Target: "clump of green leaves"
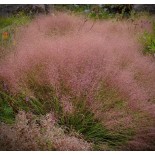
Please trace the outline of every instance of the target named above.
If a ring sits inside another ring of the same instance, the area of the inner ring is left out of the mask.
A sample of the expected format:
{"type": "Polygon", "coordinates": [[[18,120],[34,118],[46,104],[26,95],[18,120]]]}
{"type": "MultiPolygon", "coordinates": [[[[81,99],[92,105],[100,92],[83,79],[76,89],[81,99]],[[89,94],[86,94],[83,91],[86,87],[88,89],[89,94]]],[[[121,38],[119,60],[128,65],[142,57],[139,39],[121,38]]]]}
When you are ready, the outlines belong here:
{"type": "Polygon", "coordinates": [[[12,108],[8,103],[5,97],[0,94],[0,121],[2,121],[8,123],[13,123],[15,118],[14,112],[12,108]]]}
{"type": "Polygon", "coordinates": [[[141,40],[144,46],[144,54],[155,54],[155,23],[153,23],[153,31],[151,33],[147,32],[145,32],[141,38],[141,40]]]}

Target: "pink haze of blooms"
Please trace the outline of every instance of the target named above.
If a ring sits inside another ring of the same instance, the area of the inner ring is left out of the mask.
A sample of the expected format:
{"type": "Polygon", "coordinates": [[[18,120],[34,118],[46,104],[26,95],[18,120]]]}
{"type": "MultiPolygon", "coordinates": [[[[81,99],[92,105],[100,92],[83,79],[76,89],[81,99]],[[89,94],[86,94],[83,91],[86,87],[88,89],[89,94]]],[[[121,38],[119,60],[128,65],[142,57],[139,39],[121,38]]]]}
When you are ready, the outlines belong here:
{"type": "MultiPolygon", "coordinates": [[[[155,94],[155,62],[152,58],[144,56],[142,53],[142,47],[137,41],[136,37],[140,33],[151,28],[149,24],[140,25],[136,27],[131,22],[127,22],[100,21],[96,22],[92,28],[93,21],[88,21],[84,24],[84,19],[80,17],[76,17],[65,14],[60,14],[56,16],[38,17],[30,24],[27,27],[21,28],[21,30],[17,35],[18,44],[14,52],[6,57],[0,64],[0,77],[8,82],[13,91],[18,91],[26,85],[25,77],[27,73],[37,70],[37,67],[42,66],[41,72],[37,78],[42,82],[46,82],[56,88],[58,94],[61,94],[60,83],[62,81],[72,90],[73,94],[78,95],[85,93],[89,96],[90,106],[95,107],[94,100],[91,96],[99,87],[101,81],[107,83],[111,87],[117,89],[123,98],[127,99],[130,109],[138,109],[147,112],[155,118],[155,106],[153,105],[155,94]]],[[[68,101],[64,100],[64,105],[66,105],[68,101]]],[[[66,106],[69,110],[71,107],[66,106]]],[[[130,118],[125,119],[130,121],[130,118]]]]}
{"type": "Polygon", "coordinates": [[[48,17],[39,17],[28,26],[21,31],[17,38],[18,42],[18,45],[15,52],[7,57],[0,65],[0,76],[9,81],[10,85],[15,89],[18,89],[21,81],[23,82],[23,77],[25,73],[30,71],[38,65],[44,66],[43,74],[43,78],[56,87],[59,87],[59,82],[63,79],[72,89],[76,93],[82,93],[82,91],[93,91],[94,87],[97,85],[99,80],[109,82],[110,85],[119,89],[121,93],[127,97],[133,102],[138,100],[141,102],[145,102],[155,95],[155,86],[154,82],[155,74],[154,72],[155,66],[151,59],[143,56],[139,45],[135,40],[135,33],[141,32],[141,30],[134,29],[131,23],[119,22],[116,23],[111,21],[97,22],[91,30],[90,30],[92,22],[88,21],[83,26],[84,19],[63,14],[65,15],[59,15],[55,17],[50,16],[48,17]]]}

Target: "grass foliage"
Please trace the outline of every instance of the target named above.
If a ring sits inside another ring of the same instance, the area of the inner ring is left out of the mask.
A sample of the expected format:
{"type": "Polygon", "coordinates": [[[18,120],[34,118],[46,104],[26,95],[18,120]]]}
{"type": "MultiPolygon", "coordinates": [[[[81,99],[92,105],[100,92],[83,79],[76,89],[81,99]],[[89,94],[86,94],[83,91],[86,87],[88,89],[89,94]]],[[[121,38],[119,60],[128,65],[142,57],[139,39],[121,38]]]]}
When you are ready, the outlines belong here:
{"type": "MultiPolygon", "coordinates": [[[[107,129],[103,125],[99,120],[95,118],[93,113],[91,112],[87,106],[85,97],[78,97],[74,96],[71,100],[73,104],[74,108],[74,109],[73,113],[65,113],[62,106],[61,102],[58,97],[55,93],[53,87],[48,85],[43,85],[39,84],[35,81],[31,82],[30,89],[33,90],[34,94],[35,97],[31,97],[25,96],[27,95],[23,93],[16,95],[10,94],[12,93],[5,92],[1,90],[0,93],[1,100],[0,101],[1,108],[0,109],[0,121],[7,123],[13,123],[15,119],[15,117],[18,112],[23,110],[27,112],[31,112],[36,115],[44,115],[48,113],[52,110],[55,114],[58,120],[59,125],[64,127],[65,128],[65,132],[69,134],[73,131],[75,131],[80,135],[86,140],[94,144],[94,148],[98,148],[96,149],[101,150],[103,144],[109,146],[109,149],[114,149],[114,148],[119,146],[119,147],[128,140],[131,136],[126,133],[115,133],[111,132],[107,129]]],[[[108,93],[105,92],[105,97],[108,97],[108,93]]]]}
{"type": "MultiPolygon", "coordinates": [[[[83,148],[84,143],[93,144],[93,150],[118,150],[134,137],[135,131],[133,129],[138,128],[134,117],[136,117],[132,111],[136,111],[138,115],[143,108],[143,103],[148,103],[145,99],[145,86],[142,92],[141,86],[137,84],[133,77],[134,73],[138,71],[142,72],[141,63],[147,63],[137,51],[137,47],[129,36],[130,32],[128,28],[128,24],[122,26],[122,22],[118,25],[113,23],[103,23],[103,25],[95,25],[94,30],[84,34],[81,30],[77,40],[77,31],[74,35],[74,29],[78,25],[76,19],[67,15],[60,15],[59,18],[52,16],[38,18],[37,25],[40,21],[40,28],[36,30],[36,25],[32,23],[28,32],[35,31],[33,35],[29,33],[24,35],[24,44],[21,40],[17,57],[10,57],[10,62],[7,62],[7,58],[2,64],[0,74],[0,122],[7,124],[16,124],[16,117],[21,113],[21,121],[22,127],[19,132],[24,132],[25,139],[29,139],[32,144],[36,133],[43,138],[43,143],[48,146],[49,144],[49,149],[57,148],[60,150],[68,150],[64,146],[69,145],[71,150],[77,149],[76,144],[80,143],[81,151],[91,147],[83,148]],[[68,26],[73,32],[62,36],[57,35],[57,39],[42,34],[44,29],[53,29],[57,26],[59,31],[65,31],[68,26]],[[122,68],[122,60],[127,62],[127,67],[122,68]],[[58,128],[54,128],[55,124],[64,130],[61,133],[58,128]],[[44,122],[34,118],[34,115],[39,118],[43,118],[44,122]],[[52,139],[55,143],[48,143],[48,139],[52,139]],[[138,65],[135,70],[131,67],[138,65]],[[74,20],[75,26],[71,24],[74,20]],[[138,62],[136,56],[140,57],[138,62]],[[71,43],[74,47],[69,47],[71,43]],[[73,133],[75,137],[70,137],[73,133]],[[67,137],[69,140],[64,141],[67,137]],[[142,102],[140,106],[138,102],[142,102]],[[110,36],[105,36],[106,33],[110,36]],[[123,38],[118,38],[118,35],[123,38]],[[56,134],[52,135],[53,131],[56,134]],[[90,47],[90,40],[92,44],[90,47]]],[[[9,34],[5,41],[7,43],[12,43],[13,36],[17,27],[29,22],[30,18],[22,14],[15,17],[4,18],[0,21],[1,35],[5,32],[9,34]]],[[[154,36],[146,33],[145,40],[145,46],[151,53],[154,48],[154,36]]],[[[105,11],[103,12],[99,10],[99,12],[92,11],[88,16],[95,19],[109,18],[109,14],[105,11]]],[[[150,78],[154,77],[150,72],[155,68],[151,68],[148,77],[150,78]]],[[[4,41],[2,36],[0,43],[4,48],[4,41]]],[[[137,122],[146,120],[140,120],[137,116],[137,122]]],[[[146,107],[146,114],[148,111],[148,107],[146,107]]],[[[148,71],[144,67],[144,72],[148,71]]],[[[17,137],[17,142],[21,141],[17,137]]],[[[82,10],[87,8],[83,6],[82,10]]],[[[155,87],[151,87],[151,91],[155,87]]]]}

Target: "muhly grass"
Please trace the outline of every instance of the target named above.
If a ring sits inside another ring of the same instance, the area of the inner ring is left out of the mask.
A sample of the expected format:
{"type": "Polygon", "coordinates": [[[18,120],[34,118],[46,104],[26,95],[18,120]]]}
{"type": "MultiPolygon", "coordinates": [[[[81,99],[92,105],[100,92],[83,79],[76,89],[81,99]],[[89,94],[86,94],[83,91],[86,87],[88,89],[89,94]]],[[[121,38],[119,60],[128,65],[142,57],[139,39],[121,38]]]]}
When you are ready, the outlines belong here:
{"type": "Polygon", "coordinates": [[[77,17],[65,14],[59,14],[54,16],[42,16],[38,17],[27,26],[22,28],[16,35],[16,39],[18,43],[13,51],[4,58],[0,63],[0,82],[1,80],[0,95],[1,113],[0,118],[2,122],[0,126],[1,134],[1,150],[122,150],[154,150],[153,139],[155,139],[154,132],[155,126],[154,122],[155,112],[154,100],[155,96],[155,72],[155,63],[153,59],[142,55],[142,46],[137,41],[136,36],[144,31],[150,31],[151,27],[149,23],[135,21],[134,23],[129,21],[100,21],[93,23],[93,21],[86,21],[81,17],[77,17]],[[49,115],[50,121],[45,117],[49,115]],[[153,135],[150,139],[148,135],[153,135]],[[41,124],[45,121],[46,125],[41,124]],[[18,120],[23,118],[23,121],[18,120]],[[10,125],[5,123],[12,123],[10,125]]]}
{"type": "Polygon", "coordinates": [[[81,137],[77,138],[74,134],[70,135],[65,134],[64,129],[60,128],[56,123],[54,115],[51,113],[44,116],[38,117],[34,115],[31,113],[25,113],[24,111],[20,111],[16,118],[15,125],[11,126],[5,124],[1,124],[0,129],[1,133],[4,133],[0,135],[0,149],[3,150],[61,150],[90,150],[92,144],[90,143],[85,142],[81,137]]]}

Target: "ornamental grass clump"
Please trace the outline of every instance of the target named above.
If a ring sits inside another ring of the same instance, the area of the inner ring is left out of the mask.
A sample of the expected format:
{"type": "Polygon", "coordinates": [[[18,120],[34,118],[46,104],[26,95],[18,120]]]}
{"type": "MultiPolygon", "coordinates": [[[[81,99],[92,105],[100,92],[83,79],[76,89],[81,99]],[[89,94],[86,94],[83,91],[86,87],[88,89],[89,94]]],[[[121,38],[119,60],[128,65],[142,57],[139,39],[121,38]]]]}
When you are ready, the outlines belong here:
{"type": "MultiPolygon", "coordinates": [[[[46,117],[52,110],[52,116],[57,123],[55,128],[51,127],[52,123],[47,123],[47,127],[39,127],[36,119],[30,126],[27,120],[22,130],[16,124],[14,129],[16,139],[10,134],[12,129],[3,124],[1,125],[2,129],[1,136],[4,141],[7,134],[8,141],[2,145],[5,149],[30,150],[90,150],[94,149],[99,150],[116,150],[127,149],[134,150],[134,144],[136,143],[138,149],[147,149],[146,145],[138,145],[140,139],[135,136],[141,133],[148,133],[143,135],[147,137],[153,132],[148,127],[154,129],[155,108],[154,104],[155,96],[155,62],[149,57],[145,57],[142,53],[142,48],[136,39],[136,35],[152,28],[149,24],[145,27],[138,25],[135,29],[135,25],[129,21],[99,21],[94,23],[90,20],[85,22],[85,18],[64,14],[56,14],[56,16],[41,16],[36,18],[26,27],[22,27],[16,35],[16,40],[18,43],[12,53],[7,55],[0,63],[0,81],[7,84],[7,91],[0,87],[0,94],[2,97],[1,104],[10,103],[6,109],[11,111],[8,115],[9,119],[13,118],[13,123],[15,120],[15,115],[20,111],[31,112],[34,117],[46,117]],[[15,139],[15,143],[10,143],[6,149],[5,147],[10,139],[15,139]],[[25,143],[21,146],[14,144],[20,144],[28,138],[29,143],[25,143]],[[24,131],[23,140],[18,137],[24,131]],[[32,132],[36,131],[38,136],[32,132]],[[41,130],[45,131],[43,135],[41,130]],[[60,134],[56,134],[60,131],[60,134]]],[[[150,145],[149,150],[154,149],[151,138],[147,138],[146,144],[150,145]]],[[[7,118],[0,121],[6,122],[7,118]]],[[[6,114],[5,110],[2,108],[3,113],[6,114]]]]}

